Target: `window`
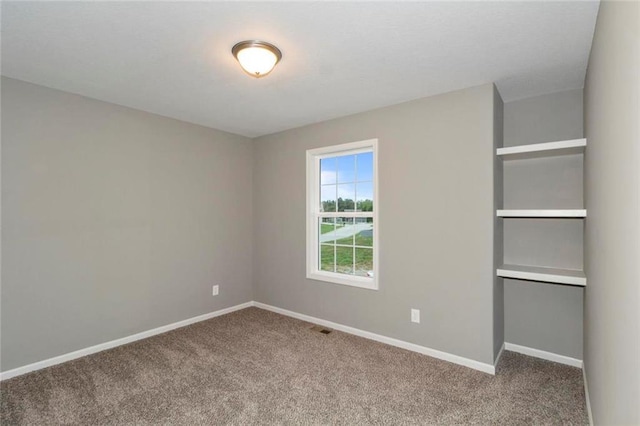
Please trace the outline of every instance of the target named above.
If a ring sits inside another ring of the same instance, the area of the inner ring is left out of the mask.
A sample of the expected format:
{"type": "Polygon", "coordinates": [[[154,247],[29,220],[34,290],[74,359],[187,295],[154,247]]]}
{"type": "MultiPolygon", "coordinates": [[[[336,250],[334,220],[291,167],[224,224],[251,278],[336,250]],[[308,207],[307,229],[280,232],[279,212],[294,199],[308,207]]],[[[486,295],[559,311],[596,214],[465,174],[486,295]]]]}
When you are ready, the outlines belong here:
{"type": "Polygon", "coordinates": [[[315,149],[307,150],[307,278],[341,284],[371,289],[378,289],[378,228],[377,213],[378,209],[377,184],[377,139],[315,149]]]}

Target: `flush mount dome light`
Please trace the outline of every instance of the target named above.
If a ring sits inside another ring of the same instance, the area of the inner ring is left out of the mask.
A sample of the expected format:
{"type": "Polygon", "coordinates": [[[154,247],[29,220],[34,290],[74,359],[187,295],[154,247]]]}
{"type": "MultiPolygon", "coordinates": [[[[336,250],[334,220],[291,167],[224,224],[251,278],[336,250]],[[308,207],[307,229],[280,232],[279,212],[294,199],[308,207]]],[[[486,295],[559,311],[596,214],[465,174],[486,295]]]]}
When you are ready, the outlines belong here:
{"type": "Polygon", "coordinates": [[[267,42],[255,40],[249,40],[240,42],[233,46],[232,51],[233,55],[238,61],[243,69],[250,75],[254,77],[259,78],[269,74],[282,57],[281,51],[275,46],[267,42]]]}

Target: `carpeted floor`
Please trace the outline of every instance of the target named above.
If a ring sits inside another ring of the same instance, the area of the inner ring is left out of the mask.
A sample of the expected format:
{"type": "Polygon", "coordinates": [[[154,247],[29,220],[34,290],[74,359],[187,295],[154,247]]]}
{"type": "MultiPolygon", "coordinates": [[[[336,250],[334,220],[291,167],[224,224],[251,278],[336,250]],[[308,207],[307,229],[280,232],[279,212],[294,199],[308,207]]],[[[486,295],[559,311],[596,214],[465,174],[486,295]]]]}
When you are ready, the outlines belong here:
{"type": "Polygon", "coordinates": [[[179,424],[198,425],[243,424],[505,424],[587,424],[581,370],[509,352],[504,353],[495,376],[336,331],[326,335],[310,329],[311,324],[255,308],[250,308],[144,340],[1,382],[1,425],[47,425],[54,424],[179,424]]]}

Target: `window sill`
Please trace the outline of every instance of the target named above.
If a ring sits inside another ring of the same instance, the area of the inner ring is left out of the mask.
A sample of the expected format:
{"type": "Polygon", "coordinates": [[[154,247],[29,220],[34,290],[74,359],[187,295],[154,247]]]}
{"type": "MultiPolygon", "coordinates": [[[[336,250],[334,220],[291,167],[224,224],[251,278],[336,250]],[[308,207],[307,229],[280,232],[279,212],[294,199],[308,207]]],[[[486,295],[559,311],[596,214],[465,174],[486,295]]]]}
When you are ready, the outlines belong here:
{"type": "Polygon", "coordinates": [[[307,272],[307,278],[309,279],[354,287],[372,290],[378,290],[378,283],[376,278],[370,278],[354,276],[349,276],[342,274],[331,273],[331,272],[316,271],[314,272],[307,272]]]}

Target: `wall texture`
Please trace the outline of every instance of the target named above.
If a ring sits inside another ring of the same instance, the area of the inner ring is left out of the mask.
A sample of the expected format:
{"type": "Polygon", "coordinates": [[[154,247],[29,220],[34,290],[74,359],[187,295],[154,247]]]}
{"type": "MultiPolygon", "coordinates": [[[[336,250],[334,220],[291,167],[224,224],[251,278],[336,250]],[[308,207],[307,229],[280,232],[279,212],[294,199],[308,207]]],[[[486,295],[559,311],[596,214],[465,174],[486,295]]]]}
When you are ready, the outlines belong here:
{"type": "Polygon", "coordinates": [[[494,92],[492,84],[415,101],[257,138],[254,153],[254,274],[256,300],[272,305],[492,364],[494,359],[494,255],[492,250],[494,234],[494,201],[490,195],[494,188],[494,92]],[[374,291],[310,280],[305,278],[305,153],[307,149],[373,138],[379,138],[379,186],[380,290],[374,291]],[[410,308],[421,309],[422,324],[410,323],[410,308]]]}
{"type": "MultiPolygon", "coordinates": [[[[505,341],[582,360],[583,350],[583,288],[505,279],[505,341]]],[[[504,162],[504,208],[583,208],[583,154],[504,162]]],[[[576,269],[583,269],[583,232],[584,224],[582,220],[517,219],[504,221],[504,259],[506,264],[521,264],[576,269]]],[[[504,145],[509,146],[583,138],[583,90],[571,90],[506,103],[504,114],[504,145]]]]}
{"type": "Polygon", "coordinates": [[[588,282],[585,298],[585,367],[594,424],[640,424],[640,281],[640,10],[640,3],[603,1],[600,7],[585,85],[585,131],[589,146],[585,155],[585,196],[588,213],[585,238],[585,259],[588,282]]]}
{"type": "MultiPolygon", "coordinates": [[[[505,329],[504,318],[505,320],[504,305],[504,279],[494,274],[493,309],[494,360],[498,358],[504,345],[505,339],[504,333],[505,329]]],[[[500,95],[494,85],[493,120],[493,129],[494,133],[493,152],[504,146],[504,104],[500,95]]],[[[494,206],[494,211],[501,209],[504,203],[503,178],[503,161],[493,154],[494,180],[493,196],[494,206]]],[[[495,270],[503,263],[504,251],[504,221],[494,214],[494,260],[493,265],[495,270]]]]}
{"type": "Polygon", "coordinates": [[[2,78],[2,293],[1,322],[3,371],[247,301],[252,300],[252,147],[250,139],[14,80],[2,78]],[[219,297],[211,297],[211,284],[221,284],[219,297]]]}

